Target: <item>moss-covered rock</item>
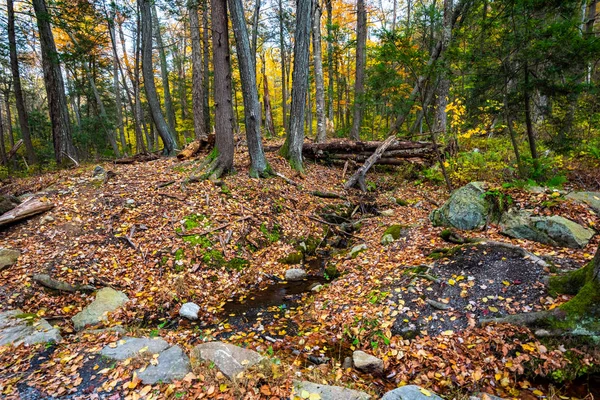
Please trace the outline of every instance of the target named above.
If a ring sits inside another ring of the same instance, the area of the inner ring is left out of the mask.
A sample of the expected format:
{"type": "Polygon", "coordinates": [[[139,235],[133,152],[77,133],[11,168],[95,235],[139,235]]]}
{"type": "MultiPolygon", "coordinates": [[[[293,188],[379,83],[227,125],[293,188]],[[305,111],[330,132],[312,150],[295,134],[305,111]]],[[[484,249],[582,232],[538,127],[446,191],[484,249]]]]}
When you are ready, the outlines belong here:
{"type": "Polygon", "coordinates": [[[471,230],[483,228],[487,222],[490,211],[490,204],[485,200],[486,186],[485,182],[472,182],[453,192],[450,198],[438,209],[433,211],[429,217],[434,226],[449,226],[464,230],[471,230]]]}
{"type": "Polygon", "coordinates": [[[341,274],[335,265],[331,264],[328,264],[325,269],[324,273],[327,279],[334,279],[340,276],[341,274]]]}
{"type": "Polygon", "coordinates": [[[279,262],[284,264],[293,265],[300,264],[303,260],[304,256],[302,252],[300,251],[294,251],[285,256],[280,259],[279,258],[279,262]]]}

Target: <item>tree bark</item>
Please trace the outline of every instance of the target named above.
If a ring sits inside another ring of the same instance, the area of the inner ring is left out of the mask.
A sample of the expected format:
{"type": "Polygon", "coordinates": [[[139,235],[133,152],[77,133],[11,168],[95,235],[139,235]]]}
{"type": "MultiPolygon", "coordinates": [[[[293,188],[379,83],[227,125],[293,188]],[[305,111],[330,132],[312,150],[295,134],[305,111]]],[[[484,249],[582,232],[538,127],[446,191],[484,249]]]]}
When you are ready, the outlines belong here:
{"type": "Polygon", "coordinates": [[[67,102],[59,58],[50,24],[50,15],[46,6],[45,0],[33,0],[33,4],[37,22],[39,34],[42,57],[45,84],[52,126],[52,130],[55,158],[58,165],[63,165],[69,160],[77,160],[76,152],[73,142],[70,122],[68,113],[67,102]]]}
{"type": "Polygon", "coordinates": [[[8,161],[6,153],[5,143],[4,130],[4,123],[2,115],[2,108],[0,104],[0,159],[1,165],[7,165],[8,161]]]}
{"type": "Polygon", "coordinates": [[[215,148],[207,160],[211,162],[207,175],[214,180],[229,172],[233,167],[234,144],[233,137],[233,119],[232,90],[227,13],[227,0],[211,0],[212,37],[213,53],[214,87],[215,117],[215,148]]]}
{"type": "Polygon", "coordinates": [[[321,9],[318,0],[314,0],[314,13],[312,30],[313,40],[313,56],[315,80],[316,98],[316,110],[317,126],[316,141],[319,143],[326,142],[325,99],[322,54],[321,29],[321,9]]]}
{"type": "Polygon", "coordinates": [[[287,96],[287,84],[286,61],[286,53],[284,33],[283,13],[283,9],[282,0],[278,0],[279,12],[279,39],[281,62],[282,100],[283,129],[287,131],[288,127],[288,123],[287,116],[288,114],[287,103],[288,94],[287,96]]]}
{"type": "Polygon", "coordinates": [[[18,60],[15,32],[14,0],[7,0],[8,24],[7,28],[8,36],[10,63],[18,117],[20,127],[26,150],[27,160],[30,165],[37,162],[36,156],[31,139],[25,101],[23,95],[18,60]]]}
{"type": "Polygon", "coordinates": [[[272,137],[275,133],[272,112],[269,90],[269,86],[268,79],[266,72],[266,58],[263,53],[262,58],[262,67],[263,89],[263,102],[265,114],[264,120],[265,122],[265,128],[267,135],[272,137]]]}
{"type": "Polygon", "coordinates": [[[360,136],[360,128],[362,123],[364,112],[364,85],[366,62],[367,19],[367,14],[364,0],[357,0],[357,29],[356,62],[356,72],[354,94],[354,111],[352,127],[350,133],[351,140],[359,140],[360,136]]]}
{"type": "Polygon", "coordinates": [[[207,132],[211,132],[211,123],[209,103],[210,81],[210,71],[209,67],[210,63],[210,45],[208,15],[209,12],[208,7],[208,0],[202,0],[202,18],[203,28],[202,32],[203,50],[203,76],[204,98],[203,97],[204,105],[204,116],[205,122],[204,124],[207,132]]]}
{"type": "Polygon", "coordinates": [[[253,61],[255,73],[256,71],[256,61],[257,47],[258,29],[260,16],[261,0],[256,0],[255,5],[254,12],[252,20],[252,27],[251,50],[251,54],[255,55],[252,59],[253,61]]]}
{"type": "Polygon", "coordinates": [[[270,168],[265,157],[262,142],[260,127],[262,119],[261,116],[261,106],[259,100],[256,82],[256,73],[255,68],[256,56],[251,51],[245,19],[243,5],[241,0],[229,0],[228,3],[230,7],[231,20],[235,38],[244,105],[246,136],[251,164],[250,169],[250,177],[264,177],[270,175],[270,168]]]}
{"type": "MultiPolygon", "coordinates": [[[[449,78],[448,65],[441,65],[440,78],[438,88],[438,97],[437,102],[436,117],[434,125],[434,130],[443,134],[447,129],[447,116],[446,109],[448,102],[450,83],[449,78]]],[[[445,53],[451,41],[452,33],[453,0],[444,0],[444,9],[442,35],[442,47],[441,52],[445,53]]]]}
{"type": "Polygon", "coordinates": [[[150,0],[138,0],[141,12],[142,55],[142,69],[144,80],[144,85],[147,101],[151,112],[152,118],[164,145],[163,153],[166,155],[172,155],[175,150],[175,143],[173,135],[170,128],[165,119],[161,109],[156,90],[152,62],[152,13],[150,0]]]}
{"type": "Polygon", "coordinates": [[[190,0],[188,4],[188,8],[190,23],[192,51],[192,103],[193,113],[194,131],[196,139],[200,141],[205,141],[208,136],[207,127],[205,126],[204,105],[204,89],[202,65],[202,54],[200,32],[200,25],[198,15],[198,4],[197,0],[190,0]]]}
{"type": "Polygon", "coordinates": [[[327,14],[327,19],[326,23],[327,29],[327,58],[328,76],[327,117],[332,125],[334,118],[334,109],[333,105],[334,101],[334,82],[333,59],[333,50],[332,27],[332,0],[324,0],[325,2],[327,14]]]}
{"type": "Polygon", "coordinates": [[[308,86],[309,58],[309,42],[311,27],[312,0],[298,0],[297,4],[294,55],[294,64],[292,76],[292,97],[289,130],[284,144],[281,150],[281,155],[289,161],[292,168],[301,173],[304,172],[302,157],[302,147],[304,139],[304,120],[306,104],[306,97],[308,86]]]}
{"type": "Polygon", "coordinates": [[[117,128],[119,132],[119,137],[122,151],[126,153],[127,145],[125,135],[123,116],[123,110],[121,96],[121,90],[119,76],[119,71],[120,67],[119,65],[118,56],[114,42],[116,31],[114,19],[114,13],[113,16],[109,18],[107,14],[108,25],[111,42],[111,46],[113,57],[113,84],[115,95],[115,103],[117,124],[117,128]]]}
{"type": "Polygon", "coordinates": [[[176,120],[173,105],[170,86],[168,64],[167,65],[166,53],[161,31],[160,24],[156,10],[156,6],[153,0],[151,9],[153,22],[152,23],[152,32],[155,38],[158,49],[160,62],[161,78],[163,89],[165,112],[169,128],[176,142],[180,143],[179,137],[176,130],[176,120]]]}

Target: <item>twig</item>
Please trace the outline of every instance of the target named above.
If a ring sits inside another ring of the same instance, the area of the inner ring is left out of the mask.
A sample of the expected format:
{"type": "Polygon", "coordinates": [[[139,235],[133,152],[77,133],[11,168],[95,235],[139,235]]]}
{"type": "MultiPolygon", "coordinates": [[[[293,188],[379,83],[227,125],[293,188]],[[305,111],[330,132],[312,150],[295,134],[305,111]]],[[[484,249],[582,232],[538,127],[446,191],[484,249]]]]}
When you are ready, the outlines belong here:
{"type": "Polygon", "coordinates": [[[186,199],[186,197],[180,197],[176,195],[171,194],[162,192],[157,193],[161,196],[162,196],[173,199],[181,201],[185,201],[186,199]]]}
{"type": "Polygon", "coordinates": [[[200,232],[188,232],[182,233],[176,232],[177,235],[181,237],[192,236],[203,236],[214,232],[222,229],[234,223],[240,222],[251,218],[251,216],[245,216],[229,222],[220,225],[214,228],[200,232]]]}
{"type": "Polygon", "coordinates": [[[157,189],[169,186],[177,182],[174,180],[170,181],[164,182],[158,184],[156,187],[157,189]]]}

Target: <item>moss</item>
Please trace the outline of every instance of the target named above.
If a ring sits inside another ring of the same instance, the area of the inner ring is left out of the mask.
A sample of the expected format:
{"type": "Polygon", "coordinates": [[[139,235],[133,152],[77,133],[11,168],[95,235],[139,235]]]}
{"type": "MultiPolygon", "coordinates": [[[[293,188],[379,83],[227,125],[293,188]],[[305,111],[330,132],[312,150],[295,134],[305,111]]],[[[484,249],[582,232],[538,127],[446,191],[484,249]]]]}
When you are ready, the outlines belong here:
{"type": "Polygon", "coordinates": [[[450,229],[445,229],[440,233],[440,237],[444,240],[448,241],[448,240],[451,236],[453,233],[454,232],[450,229]]]}
{"type": "Polygon", "coordinates": [[[402,236],[403,230],[407,229],[405,225],[392,225],[387,228],[383,234],[383,236],[390,234],[394,239],[395,240],[399,239],[402,236]]]}
{"type": "Polygon", "coordinates": [[[314,255],[318,246],[320,241],[317,237],[309,236],[305,238],[298,239],[298,245],[296,246],[296,250],[300,251],[306,255],[314,255]]]}
{"type": "Polygon", "coordinates": [[[250,265],[249,261],[243,258],[239,257],[235,257],[227,263],[227,269],[239,271],[241,271],[246,268],[250,265]]]}
{"type": "Polygon", "coordinates": [[[336,278],[340,276],[341,274],[335,265],[331,264],[328,264],[325,269],[324,273],[326,278],[331,280],[336,278]]]}
{"type": "Polygon", "coordinates": [[[579,269],[565,274],[551,277],[549,283],[549,291],[554,297],[558,294],[568,294],[575,295],[585,285],[593,265],[592,263],[588,263],[585,267],[579,269]]]}
{"type": "Polygon", "coordinates": [[[280,263],[291,265],[300,264],[302,261],[304,257],[303,253],[299,251],[295,251],[280,259],[279,260],[280,263]]]}
{"type": "Polygon", "coordinates": [[[594,314],[598,314],[600,310],[597,309],[600,302],[600,284],[592,280],[588,280],[585,284],[570,301],[567,302],[560,306],[560,309],[566,312],[568,316],[579,317],[589,315],[591,311],[595,311],[594,314]]]}
{"type": "Polygon", "coordinates": [[[260,227],[260,230],[268,241],[271,243],[275,243],[275,242],[279,241],[281,234],[281,226],[275,222],[270,230],[265,222],[263,222],[260,227]]]}
{"type": "Polygon", "coordinates": [[[397,205],[402,206],[404,207],[409,205],[409,202],[405,200],[397,198],[395,201],[397,205]]]}

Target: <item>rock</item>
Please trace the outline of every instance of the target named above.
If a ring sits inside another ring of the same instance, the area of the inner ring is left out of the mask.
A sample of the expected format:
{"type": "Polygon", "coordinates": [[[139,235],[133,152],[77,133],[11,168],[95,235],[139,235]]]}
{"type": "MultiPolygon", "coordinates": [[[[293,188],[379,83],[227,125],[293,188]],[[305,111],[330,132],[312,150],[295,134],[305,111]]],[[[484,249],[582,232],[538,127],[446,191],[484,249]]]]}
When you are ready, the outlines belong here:
{"type": "Polygon", "coordinates": [[[429,217],[434,226],[449,226],[464,230],[473,230],[483,228],[487,222],[490,210],[490,206],[484,197],[486,190],[484,182],[472,182],[453,192],[450,198],[438,209],[433,211],[429,217]]]}
{"type": "Polygon", "coordinates": [[[571,199],[585,204],[589,206],[596,214],[600,214],[600,192],[572,192],[566,196],[567,199],[571,199]]]}
{"type": "Polygon", "coordinates": [[[415,385],[408,385],[393,390],[386,393],[380,400],[443,400],[441,397],[430,391],[415,385]]]}
{"type": "Polygon", "coordinates": [[[532,216],[531,212],[525,211],[511,211],[504,214],[500,222],[502,233],[510,237],[518,239],[525,239],[556,246],[575,248],[582,248],[586,246],[595,233],[592,230],[584,227],[572,221],[560,216],[553,216],[549,217],[543,216],[532,216]]]}
{"type": "Polygon", "coordinates": [[[390,234],[384,234],[381,240],[381,244],[385,246],[390,244],[394,242],[394,239],[392,235],[390,234]]]}
{"type": "Polygon", "coordinates": [[[198,318],[198,313],[200,309],[200,308],[197,304],[190,302],[189,302],[182,305],[179,312],[179,315],[190,320],[197,320],[198,318]]]}
{"type": "Polygon", "coordinates": [[[0,247],[0,271],[1,271],[15,264],[19,257],[21,253],[17,250],[6,248],[0,247]]]}
{"type": "Polygon", "coordinates": [[[305,270],[298,268],[294,268],[292,269],[288,269],[285,273],[285,280],[290,281],[299,281],[304,279],[308,276],[305,270]]]}
{"type": "Polygon", "coordinates": [[[357,255],[366,250],[367,250],[367,245],[363,243],[363,244],[358,245],[353,247],[349,253],[349,257],[351,258],[355,258],[357,255]]]}
{"type": "Polygon", "coordinates": [[[221,342],[209,342],[195,346],[191,353],[192,363],[196,363],[200,360],[212,361],[222,373],[230,379],[234,379],[239,373],[256,364],[262,361],[263,357],[259,353],[233,345],[221,342]]]}
{"type": "Polygon", "coordinates": [[[304,398],[301,393],[318,394],[321,400],[367,400],[371,398],[370,394],[337,386],[331,386],[305,381],[294,381],[291,396],[292,399],[299,398],[304,398]]]}
{"type": "Polygon", "coordinates": [[[7,196],[1,196],[0,194],[0,215],[1,215],[15,208],[19,203],[18,199],[13,196],[5,195],[7,196]]]}
{"type": "Polygon", "coordinates": [[[17,309],[0,313],[0,347],[11,344],[16,346],[22,343],[29,345],[38,343],[57,342],[62,340],[59,330],[53,327],[45,320],[32,318],[33,315],[30,316],[17,309]]]}
{"type": "Polygon", "coordinates": [[[160,353],[169,347],[169,344],[161,338],[151,339],[153,338],[140,338],[126,337],[117,342],[117,346],[115,348],[108,345],[103,348],[100,353],[101,355],[114,360],[123,360],[141,355],[150,354],[156,354],[160,353]]]}
{"type": "Polygon", "coordinates": [[[55,221],[55,219],[50,215],[49,214],[42,216],[40,219],[40,224],[45,224],[50,223],[55,221]]]}
{"type": "Polygon", "coordinates": [[[382,236],[391,235],[394,240],[396,240],[403,236],[407,235],[407,226],[395,224],[387,227],[382,236]]]}
{"type": "Polygon", "coordinates": [[[183,379],[191,370],[191,365],[188,357],[180,347],[176,345],[162,352],[157,359],[158,365],[148,365],[145,370],[138,370],[137,373],[139,379],[146,385],[152,385],[158,383],[169,383],[174,381],[183,379]]]}
{"type": "Polygon", "coordinates": [[[304,254],[300,251],[294,251],[285,256],[280,259],[279,260],[280,263],[291,265],[300,264],[304,258],[304,254]]]}
{"type": "Polygon", "coordinates": [[[317,284],[313,286],[310,290],[315,293],[316,293],[320,292],[323,288],[323,285],[319,284],[317,284]]]}
{"type": "Polygon", "coordinates": [[[390,209],[386,210],[384,210],[379,212],[379,213],[381,216],[390,217],[394,215],[394,210],[390,209]]]}
{"type": "Polygon", "coordinates": [[[92,175],[92,177],[96,177],[102,175],[106,175],[106,171],[105,170],[102,166],[98,165],[94,168],[92,175]]]}
{"type": "Polygon", "coordinates": [[[107,313],[115,310],[121,306],[129,300],[127,296],[123,293],[107,287],[97,291],[95,300],[72,318],[75,329],[78,331],[84,328],[88,325],[92,325],[107,320],[107,313]]]}
{"type": "Polygon", "coordinates": [[[136,203],[134,199],[129,198],[129,199],[126,200],[125,205],[127,207],[131,208],[135,207],[136,203]]]}
{"type": "Polygon", "coordinates": [[[353,366],[353,362],[352,357],[345,357],[345,358],[342,364],[342,368],[345,369],[352,368],[353,366]]]}
{"type": "Polygon", "coordinates": [[[371,373],[382,373],[384,365],[382,360],[378,358],[359,350],[353,352],[353,356],[352,356],[354,367],[359,370],[364,372],[371,373]]]}

